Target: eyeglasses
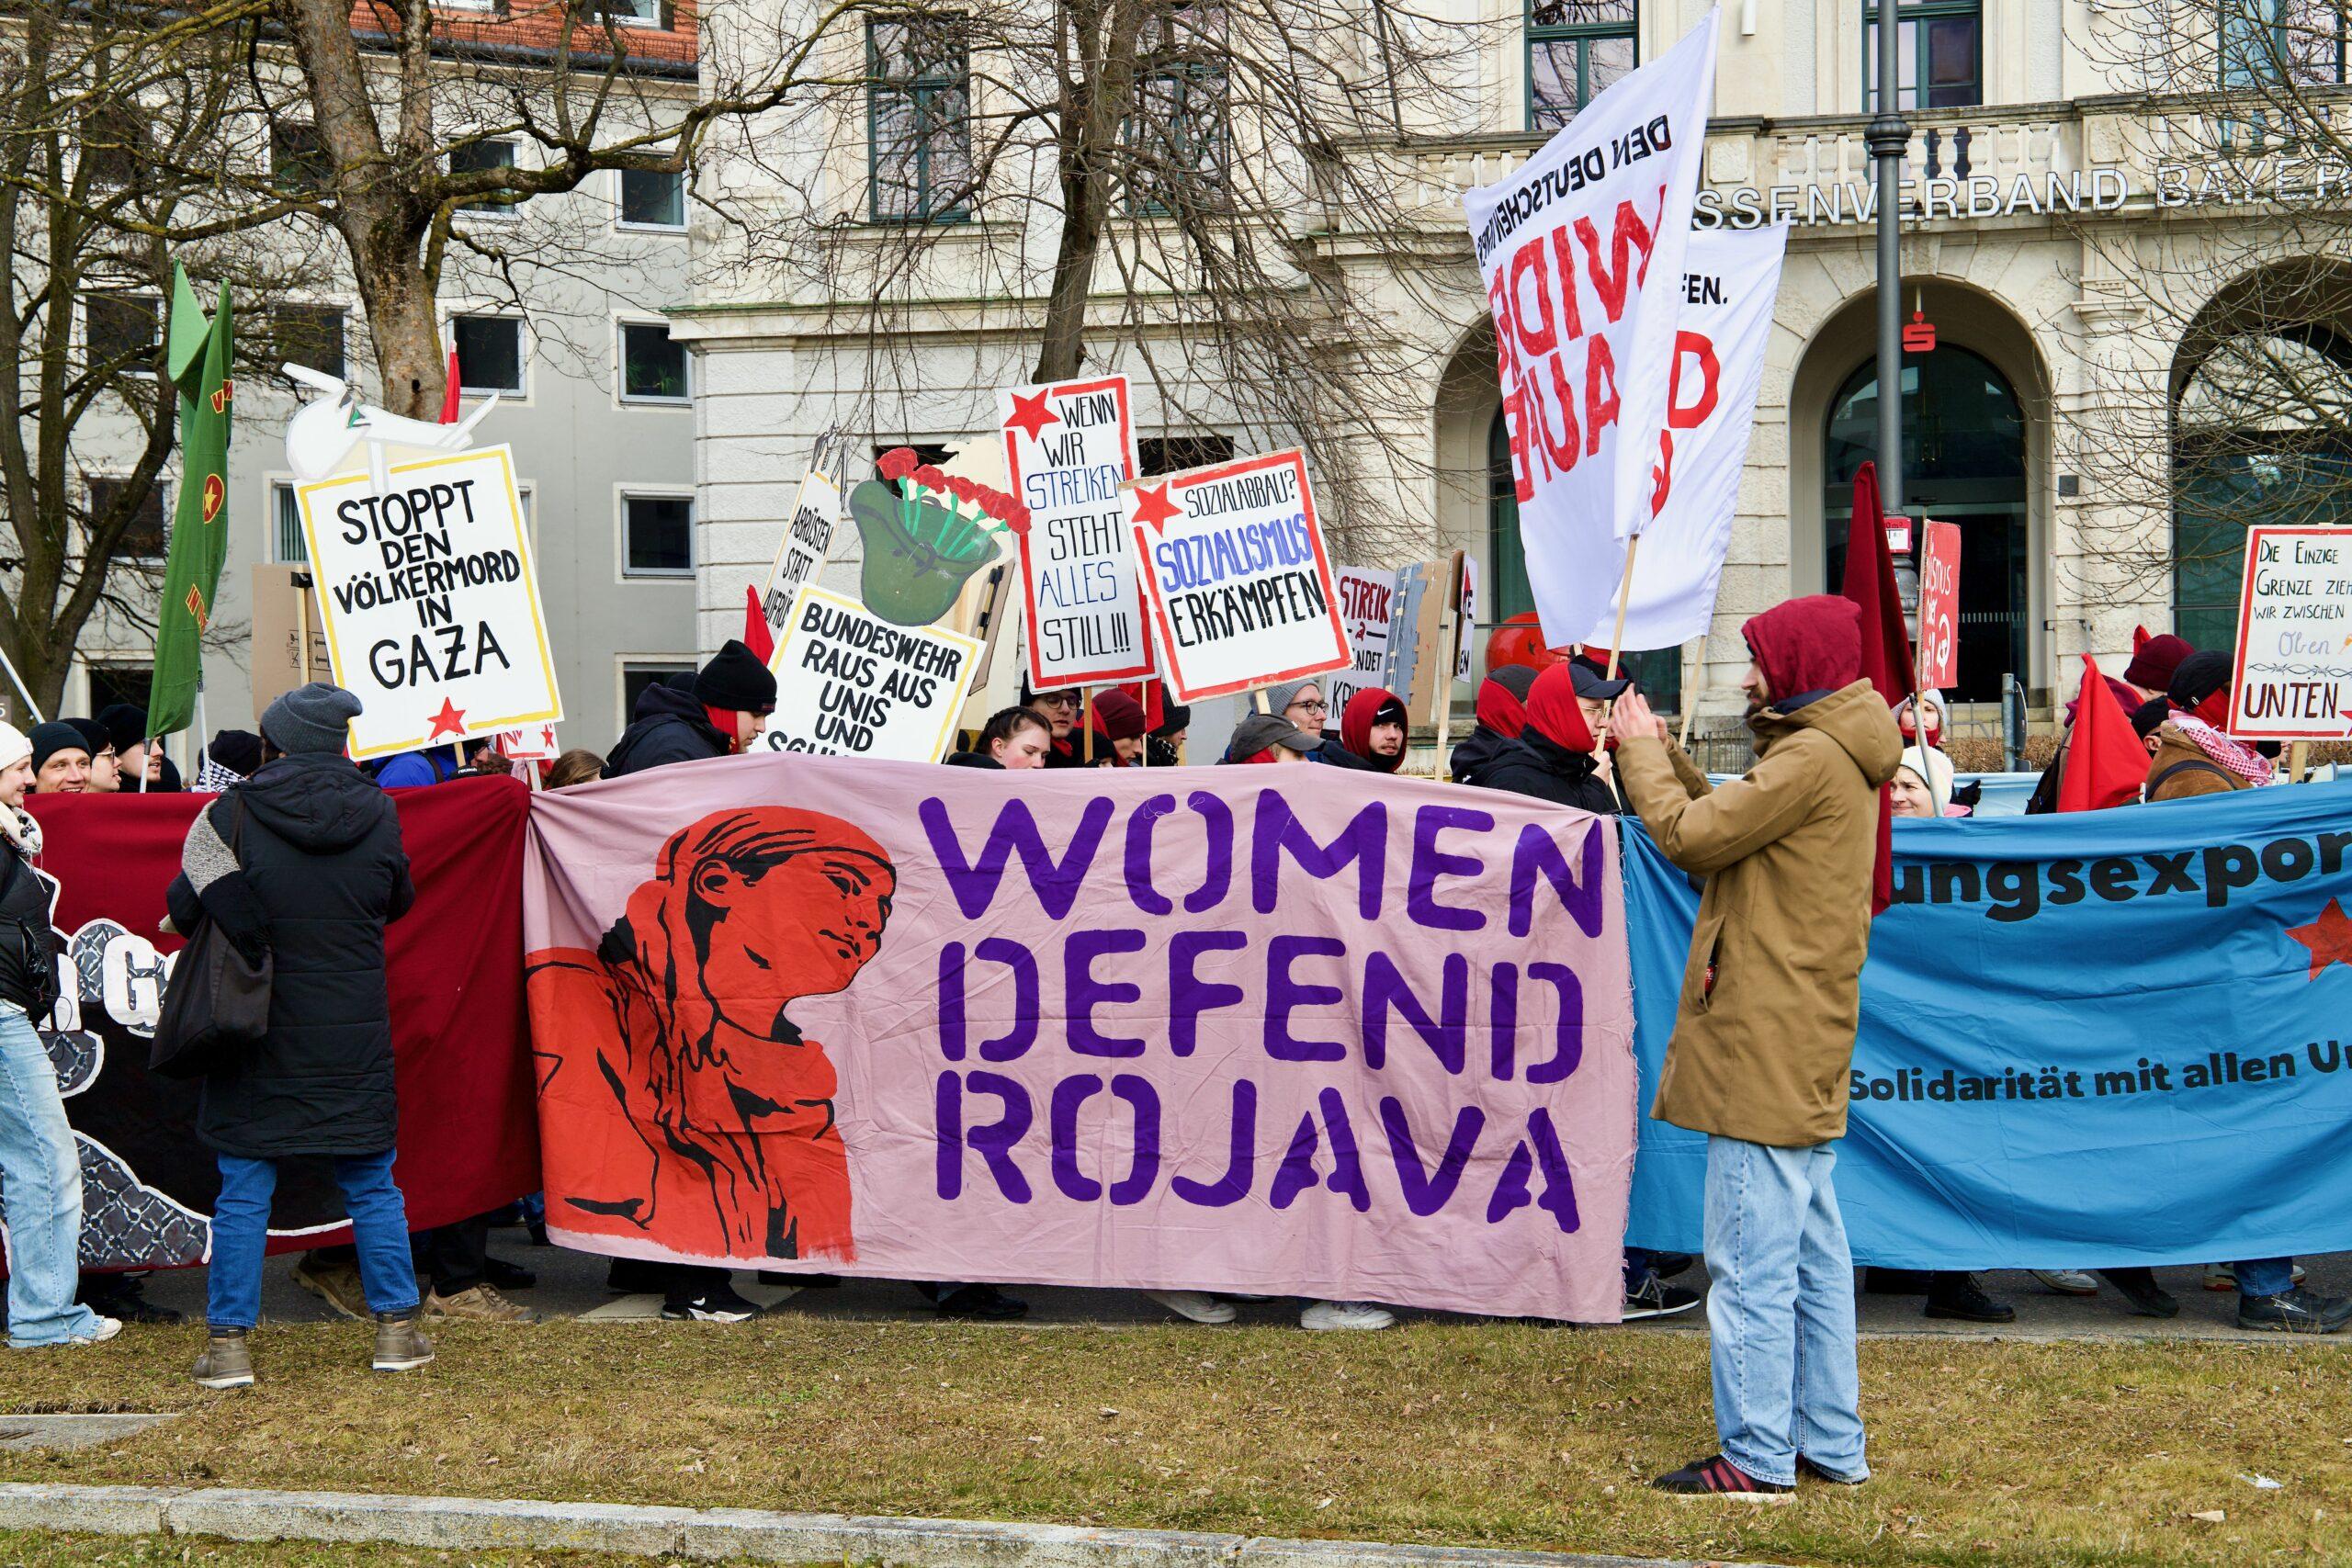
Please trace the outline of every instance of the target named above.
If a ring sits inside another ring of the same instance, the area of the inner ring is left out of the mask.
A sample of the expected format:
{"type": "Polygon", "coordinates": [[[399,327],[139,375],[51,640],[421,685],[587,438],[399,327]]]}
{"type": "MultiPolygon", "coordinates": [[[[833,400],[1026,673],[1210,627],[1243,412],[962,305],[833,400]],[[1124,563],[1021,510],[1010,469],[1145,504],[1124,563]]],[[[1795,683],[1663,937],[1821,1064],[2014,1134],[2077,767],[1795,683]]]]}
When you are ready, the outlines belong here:
{"type": "Polygon", "coordinates": [[[1317,699],[1293,702],[1289,706],[1309,714],[1327,714],[1329,710],[1329,705],[1324,701],[1317,699]]]}

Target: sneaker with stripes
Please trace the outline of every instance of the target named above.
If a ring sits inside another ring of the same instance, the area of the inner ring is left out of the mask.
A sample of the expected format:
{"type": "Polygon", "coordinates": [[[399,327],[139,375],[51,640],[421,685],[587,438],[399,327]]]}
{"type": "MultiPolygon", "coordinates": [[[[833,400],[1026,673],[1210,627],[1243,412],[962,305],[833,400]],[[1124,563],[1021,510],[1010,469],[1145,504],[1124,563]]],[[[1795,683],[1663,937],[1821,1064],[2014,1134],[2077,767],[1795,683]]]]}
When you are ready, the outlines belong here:
{"type": "Polygon", "coordinates": [[[1793,1485],[1760,1481],[1747,1474],[1720,1453],[1662,1475],[1651,1483],[1657,1489],[1683,1497],[1718,1497],[1729,1500],[1771,1503],[1788,1501],[1793,1495],[1793,1485]]]}

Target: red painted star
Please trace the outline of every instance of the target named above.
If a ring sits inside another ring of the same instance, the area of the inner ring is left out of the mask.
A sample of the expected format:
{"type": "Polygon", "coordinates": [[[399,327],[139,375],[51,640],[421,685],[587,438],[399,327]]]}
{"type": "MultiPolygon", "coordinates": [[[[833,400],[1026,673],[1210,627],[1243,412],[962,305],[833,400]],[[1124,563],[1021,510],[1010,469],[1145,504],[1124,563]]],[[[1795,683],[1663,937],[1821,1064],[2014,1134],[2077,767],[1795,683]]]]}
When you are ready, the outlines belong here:
{"type": "Polygon", "coordinates": [[[464,728],[464,711],[456,707],[453,699],[446,697],[441,709],[432,716],[433,727],[427,737],[427,742],[443,734],[462,735],[464,728]]]}
{"type": "Polygon", "coordinates": [[[1169,486],[1165,482],[1156,487],[1138,485],[1136,489],[1136,506],[1135,521],[1137,525],[1155,527],[1183,515],[1182,509],[1170,503],[1167,494],[1169,486]]]}
{"type": "Polygon", "coordinates": [[[1049,390],[1042,389],[1032,396],[1013,395],[1013,412],[1006,422],[1006,427],[1021,429],[1032,442],[1037,441],[1044,426],[1062,423],[1058,415],[1044,406],[1049,390]]]}
{"type": "Polygon", "coordinates": [[[2330,964],[2341,962],[2352,967],[2352,917],[2348,917],[2337,898],[2331,897],[2312,924],[2289,930],[2288,934],[2309,950],[2312,956],[2307,978],[2315,979],[2330,964]]]}

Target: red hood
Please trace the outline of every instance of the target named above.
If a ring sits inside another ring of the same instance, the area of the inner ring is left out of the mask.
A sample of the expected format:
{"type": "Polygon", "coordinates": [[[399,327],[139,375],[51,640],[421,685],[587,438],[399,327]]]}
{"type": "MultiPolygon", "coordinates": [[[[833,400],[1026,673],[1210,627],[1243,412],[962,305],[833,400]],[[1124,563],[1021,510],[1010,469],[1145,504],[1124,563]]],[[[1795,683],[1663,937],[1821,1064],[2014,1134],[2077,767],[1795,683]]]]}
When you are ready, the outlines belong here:
{"type": "Polygon", "coordinates": [[[1508,739],[1517,739],[1528,722],[1523,696],[1531,689],[1535,671],[1524,666],[1507,666],[1489,674],[1477,688],[1476,702],[1476,721],[1508,739]]]}
{"type": "Polygon", "coordinates": [[[1747,621],[1741,629],[1747,647],[1761,670],[1774,703],[1808,693],[1838,690],[1861,678],[1860,609],[1850,600],[1841,596],[1814,595],[1788,601],[1747,621]]]}
{"type": "Polygon", "coordinates": [[[1577,700],[1571,669],[1564,662],[1541,672],[1531,688],[1526,705],[1529,727],[1548,739],[1572,751],[1590,754],[1595,749],[1595,739],[1577,700]]]}
{"type": "Polygon", "coordinates": [[[1370,733],[1384,709],[1394,706],[1393,721],[1403,725],[1406,716],[1402,702],[1392,693],[1383,688],[1366,688],[1351,695],[1342,712],[1340,737],[1343,746],[1356,756],[1364,759],[1379,771],[1394,773],[1402,764],[1402,752],[1387,757],[1375,757],[1371,750],[1370,733]]]}

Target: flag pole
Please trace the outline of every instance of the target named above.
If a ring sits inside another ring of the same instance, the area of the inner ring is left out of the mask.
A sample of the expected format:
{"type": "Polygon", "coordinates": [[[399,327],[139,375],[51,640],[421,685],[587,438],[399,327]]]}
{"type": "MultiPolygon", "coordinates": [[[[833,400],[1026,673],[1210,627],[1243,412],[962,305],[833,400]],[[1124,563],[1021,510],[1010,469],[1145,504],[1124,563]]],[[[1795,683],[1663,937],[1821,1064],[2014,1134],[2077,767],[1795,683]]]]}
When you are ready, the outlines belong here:
{"type": "Polygon", "coordinates": [[[1697,705],[1697,682],[1703,669],[1704,633],[1699,640],[1700,656],[1687,661],[1680,728],[1678,747],[1687,752],[1692,721],[1697,705]]]}
{"type": "MultiPolygon", "coordinates": [[[[1622,641],[1630,599],[1630,590],[1641,536],[1638,532],[1631,536],[1620,585],[1611,653],[1605,679],[1613,681],[1617,678],[1622,654],[1622,641]]],[[[1596,739],[1596,755],[1605,748],[1613,715],[1614,702],[1612,697],[1605,707],[1600,733],[1596,739]]]]}
{"type": "Polygon", "coordinates": [[[0,669],[4,669],[11,682],[24,699],[36,725],[47,722],[46,716],[4,649],[0,649],[0,669]]]}

